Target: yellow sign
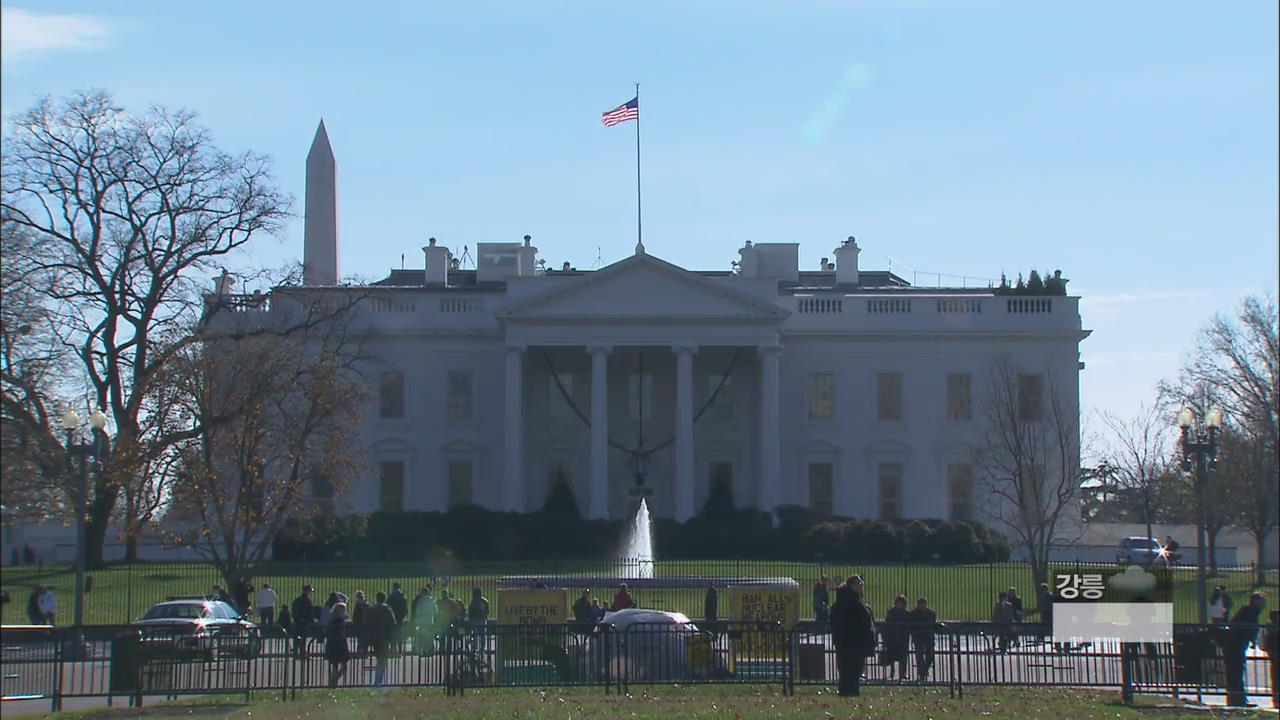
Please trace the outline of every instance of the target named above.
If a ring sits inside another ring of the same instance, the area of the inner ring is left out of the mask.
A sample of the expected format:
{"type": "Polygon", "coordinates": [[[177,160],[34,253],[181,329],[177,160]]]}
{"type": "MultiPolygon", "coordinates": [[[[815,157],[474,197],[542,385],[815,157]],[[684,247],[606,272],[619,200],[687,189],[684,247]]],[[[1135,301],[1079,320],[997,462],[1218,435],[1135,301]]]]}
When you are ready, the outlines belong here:
{"type": "Polygon", "coordinates": [[[568,589],[536,589],[502,590],[498,591],[496,621],[500,624],[563,624],[568,622],[568,589]]]}
{"type": "MultiPolygon", "coordinates": [[[[568,589],[521,589],[517,590],[499,590],[497,597],[495,622],[501,625],[544,626],[562,626],[567,623],[568,589]]],[[[497,668],[500,678],[511,671],[506,665],[512,662],[522,663],[544,660],[549,646],[563,648],[566,632],[563,627],[554,627],[543,633],[533,629],[497,628],[497,668]]]]}
{"type": "Polygon", "coordinates": [[[798,621],[800,595],[798,586],[729,586],[730,620],[779,622],[782,627],[782,632],[751,632],[744,630],[738,644],[739,654],[776,653],[785,649],[786,634],[798,621]]]}

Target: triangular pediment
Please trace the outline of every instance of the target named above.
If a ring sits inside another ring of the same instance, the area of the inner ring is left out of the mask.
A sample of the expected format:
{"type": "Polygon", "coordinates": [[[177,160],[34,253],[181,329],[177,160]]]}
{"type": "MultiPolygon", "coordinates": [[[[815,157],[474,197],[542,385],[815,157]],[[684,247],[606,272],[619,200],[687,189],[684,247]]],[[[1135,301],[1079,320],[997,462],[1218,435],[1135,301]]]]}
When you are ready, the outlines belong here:
{"type": "Polygon", "coordinates": [[[703,277],[650,255],[635,255],[542,294],[523,301],[496,314],[504,320],[575,318],[643,318],[666,319],[691,318],[761,320],[781,321],[789,315],[788,311],[710,278],[703,277]]]}

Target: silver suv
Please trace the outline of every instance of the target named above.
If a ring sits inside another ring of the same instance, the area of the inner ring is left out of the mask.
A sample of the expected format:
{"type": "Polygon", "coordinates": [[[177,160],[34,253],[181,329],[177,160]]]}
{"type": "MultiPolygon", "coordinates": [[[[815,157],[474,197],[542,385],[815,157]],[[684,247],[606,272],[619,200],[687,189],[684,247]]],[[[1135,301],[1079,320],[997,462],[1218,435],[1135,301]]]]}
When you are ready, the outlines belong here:
{"type": "Polygon", "coordinates": [[[1158,564],[1167,564],[1168,557],[1157,539],[1138,536],[1131,536],[1121,540],[1116,552],[1116,562],[1120,565],[1141,565],[1148,566],[1158,564]]]}

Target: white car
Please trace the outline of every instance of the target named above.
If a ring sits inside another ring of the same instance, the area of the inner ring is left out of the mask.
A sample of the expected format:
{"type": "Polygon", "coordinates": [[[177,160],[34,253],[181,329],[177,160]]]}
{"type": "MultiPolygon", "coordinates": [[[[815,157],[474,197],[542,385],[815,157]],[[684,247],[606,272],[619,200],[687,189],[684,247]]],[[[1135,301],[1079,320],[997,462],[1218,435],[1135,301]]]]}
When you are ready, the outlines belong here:
{"type": "Polygon", "coordinates": [[[607,666],[611,678],[625,677],[638,682],[661,680],[675,681],[702,676],[727,676],[727,668],[714,652],[710,652],[712,638],[681,613],[633,608],[605,614],[602,624],[613,626],[613,630],[596,634],[578,649],[571,661],[589,678],[596,679],[607,666]],[[689,659],[699,657],[700,653],[689,651],[695,643],[705,643],[707,648],[705,663],[691,663],[689,659]]]}

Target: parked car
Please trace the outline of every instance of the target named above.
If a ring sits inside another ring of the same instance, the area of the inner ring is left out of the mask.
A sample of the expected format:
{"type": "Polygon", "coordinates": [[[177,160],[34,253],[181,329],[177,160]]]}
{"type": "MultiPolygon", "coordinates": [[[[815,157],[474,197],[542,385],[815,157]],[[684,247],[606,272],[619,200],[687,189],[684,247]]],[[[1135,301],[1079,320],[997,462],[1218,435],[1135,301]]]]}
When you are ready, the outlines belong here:
{"type": "Polygon", "coordinates": [[[1171,560],[1157,539],[1138,536],[1131,536],[1121,540],[1116,552],[1116,562],[1120,565],[1138,564],[1142,565],[1169,564],[1171,560]]]}
{"type": "Polygon", "coordinates": [[[261,647],[260,632],[258,626],[241,615],[226,602],[201,599],[182,599],[156,603],[138,620],[130,625],[137,631],[142,646],[152,648],[172,648],[180,655],[202,657],[211,661],[222,655],[252,658],[259,654],[261,647]]]}
{"type": "Polygon", "coordinates": [[[711,636],[697,627],[688,617],[680,613],[646,609],[633,608],[605,614],[603,625],[611,628],[609,632],[594,634],[584,645],[573,648],[569,656],[575,675],[591,679],[602,677],[626,677],[634,681],[680,681],[695,677],[729,677],[729,672],[724,659],[713,653],[711,636]],[[706,649],[701,652],[689,652],[696,645],[706,649]]]}

